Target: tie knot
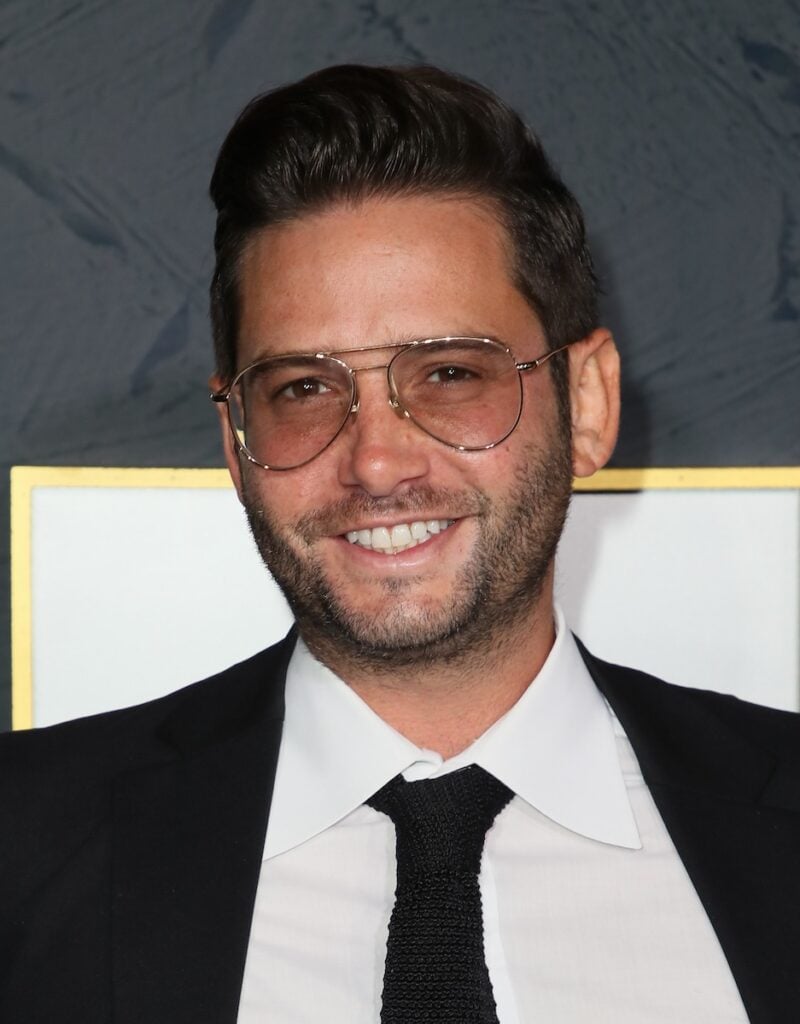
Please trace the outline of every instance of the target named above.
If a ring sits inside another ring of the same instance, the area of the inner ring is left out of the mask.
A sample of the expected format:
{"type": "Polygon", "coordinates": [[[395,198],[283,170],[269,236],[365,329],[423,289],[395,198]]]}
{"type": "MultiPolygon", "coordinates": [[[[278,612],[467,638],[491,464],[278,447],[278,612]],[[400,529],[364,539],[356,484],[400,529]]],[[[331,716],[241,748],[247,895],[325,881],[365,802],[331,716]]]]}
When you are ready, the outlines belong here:
{"type": "Polygon", "coordinates": [[[400,776],[395,777],[366,802],[392,819],[397,833],[398,875],[430,875],[434,873],[478,873],[486,833],[499,813],[513,796],[511,790],[477,765],[472,766],[432,779],[407,782],[400,776]]]}

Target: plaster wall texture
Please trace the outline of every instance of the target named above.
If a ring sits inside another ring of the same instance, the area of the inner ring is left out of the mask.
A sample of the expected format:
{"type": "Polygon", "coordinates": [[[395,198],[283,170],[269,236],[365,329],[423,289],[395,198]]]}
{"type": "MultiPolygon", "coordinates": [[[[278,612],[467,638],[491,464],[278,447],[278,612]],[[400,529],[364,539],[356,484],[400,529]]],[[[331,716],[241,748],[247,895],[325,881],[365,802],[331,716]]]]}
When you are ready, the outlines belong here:
{"type": "MultiPolygon", "coordinates": [[[[723,4],[637,0],[502,2],[479,0],[367,0],[363,2],[216,0],[98,2],[6,0],[0,11],[0,140],[2,337],[0,395],[0,577],[8,579],[7,467],[14,464],[219,466],[218,438],[205,384],[212,363],[206,313],[213,219],[206,188],[216,150],[239,109],[254,94],[336,61],[432,62],[485,82],[519,109],[538,133],[585,209],[605,293],[603,311],[623,350],[625,413],[616,466],[787,465],[800,463],[800,11],[797,0],[730,0],[723,4]]],[[[8,587],[0,588],[0,725],[7,723],[8,587]]]]}

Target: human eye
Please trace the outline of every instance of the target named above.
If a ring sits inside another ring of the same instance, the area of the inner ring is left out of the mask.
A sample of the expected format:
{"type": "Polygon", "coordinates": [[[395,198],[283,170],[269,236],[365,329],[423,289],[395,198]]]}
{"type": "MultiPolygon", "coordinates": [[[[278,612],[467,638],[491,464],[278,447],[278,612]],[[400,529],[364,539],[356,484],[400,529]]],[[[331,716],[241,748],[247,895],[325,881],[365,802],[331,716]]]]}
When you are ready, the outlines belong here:
{"type": "Polygon", "coordinates": [[[306,406],[340,396],[343,385],[334,368],[329,368],[318,359],[279,359],[274,362],[266,361],[251,368],[246,377],[246,389],[250,403],[270,407],[306,406]]]}
{"type": "Polygon", "coordinates": [[[475,369],[468,366],[449,363],[429,368],[425,381],[434,384],[458,384],[475,380],[480,375],[475,369]]]}
{"type": "Polygon", "coordinates": [[[307,376],[290,380],[275,389],[272,401],[279,401],[296,402],[321,397],[332,392],[332,388],[329,382],[319,378],[307,376]]]}

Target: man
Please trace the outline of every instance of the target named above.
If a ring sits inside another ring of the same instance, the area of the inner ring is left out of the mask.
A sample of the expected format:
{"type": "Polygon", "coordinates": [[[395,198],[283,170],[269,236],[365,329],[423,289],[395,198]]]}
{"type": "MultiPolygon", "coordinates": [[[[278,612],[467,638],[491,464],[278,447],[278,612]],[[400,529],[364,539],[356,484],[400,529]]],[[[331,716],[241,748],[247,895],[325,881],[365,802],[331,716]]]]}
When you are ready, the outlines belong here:
{"type": "MultiPolygon", "coordinates": [[[[20,1021],[210,1022],[297,1021],[792,1021],[798,1004],[800,790],[797,717],[710,693],[683,690],[597,660],[578,645],[553,607],[553,562],[574,475],[587,476],[607,462],[618,430],[618,359],[611,334],[596,323],[595,284],[580,210],[516,115],[484,89],[433,69],[333,68],[252,102],[222,147],[210,190],[218,211],[212,305],[217,367],[213,382],[227,462],[259,549],[294,609],[298,632],[242,665],[151,704],[30,734],[2,737],[3,914],[0,1019],[20,1021]]],[[[221,602],[236,602],[218,566],[221,602]]]]}

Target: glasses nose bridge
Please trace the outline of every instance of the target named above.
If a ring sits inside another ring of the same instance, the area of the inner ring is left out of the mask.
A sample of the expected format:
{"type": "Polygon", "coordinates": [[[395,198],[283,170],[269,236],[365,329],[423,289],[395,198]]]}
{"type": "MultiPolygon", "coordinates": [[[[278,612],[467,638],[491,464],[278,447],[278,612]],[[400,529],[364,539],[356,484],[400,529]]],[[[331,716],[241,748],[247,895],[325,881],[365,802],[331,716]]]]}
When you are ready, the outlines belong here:
{"type": "Polygon", "coordinates": [[[388,362],[376,363],[357,367],[347,366],[353,380],[353,400],[349,413],[353,415],[358,413],[361,400],[357,377],[358,373],[380,370],[385,370],[388,395],[388,405],[402,415],[408,415],[400,402],[391,374],[391,366],[396,357],[396,353],[388,362]]]}

